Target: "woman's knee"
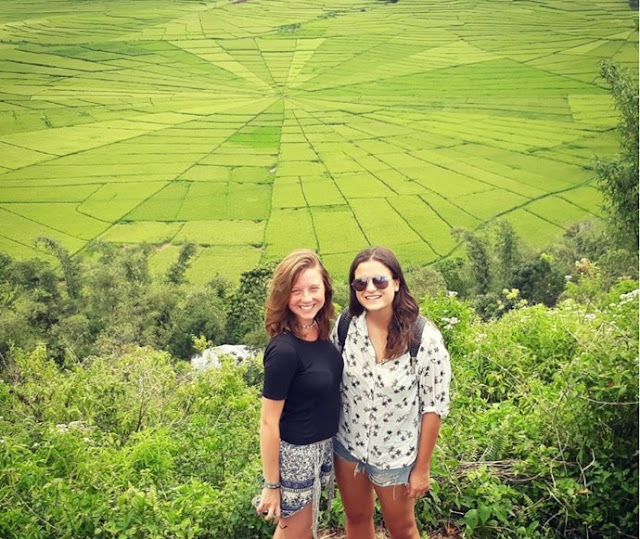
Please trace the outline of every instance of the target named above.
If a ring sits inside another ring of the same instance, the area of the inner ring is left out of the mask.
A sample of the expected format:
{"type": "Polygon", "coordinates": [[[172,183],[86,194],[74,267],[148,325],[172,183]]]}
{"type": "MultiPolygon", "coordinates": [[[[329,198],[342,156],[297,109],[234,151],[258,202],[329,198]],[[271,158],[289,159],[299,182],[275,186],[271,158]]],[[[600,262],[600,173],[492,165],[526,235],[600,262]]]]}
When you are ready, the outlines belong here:
{"type": "Polygon", "coordinates": [[[351,508],[345,507],[345,515],[348,522],[353,525],[359,525],[363,523],[373,521],[374,512],[374,508],[373,503],[371,507],[363,507],[351,508]]]}
{"type": "Polygon", "coordinates": [[[419,539],[419,534],[417,528],[416,523],[414,518],[404,518],[402,519],[389,520],[385,519],[385,524],[390,534],[392,539],[419,539]]]}

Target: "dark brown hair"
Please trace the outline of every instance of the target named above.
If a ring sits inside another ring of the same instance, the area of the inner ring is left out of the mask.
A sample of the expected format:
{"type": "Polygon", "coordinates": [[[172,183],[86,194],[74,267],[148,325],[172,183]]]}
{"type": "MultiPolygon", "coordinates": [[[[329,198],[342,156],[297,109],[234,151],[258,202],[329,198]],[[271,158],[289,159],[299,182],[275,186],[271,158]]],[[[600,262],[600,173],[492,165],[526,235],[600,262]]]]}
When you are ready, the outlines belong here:
{"type": "MultiPolygon", "coordinates": [[[[399,262],[394,253],[389,248],[377,246],[369,248],[359,253],[352,262],[349,272],[349,284],[353,281],[357,267],[362,263],[371,260],[380,262],[390,270],[393,279],[398,280],[399,288],[394,297],[392,304],[392,317],[389,325],[385,355],[389,359],[397,358],[406,353],[413,337],[413,324],[419,315],[419,308],[417,302],[410,293],[399,262]]],[[[357,316],[363,313],[364,308],[357,299],[355,291],[350,286],[350,298],[349,309],[352,315],[357,316]]]]}
{"type": "Polygon", "coordinates": [[[316,253],[307,249],[300,249],[292,252],[283,259],[276,268],[269,287],[269,294],[266,304],[266,312],[265,327],[270,338],[287,331],[296,334],[297,324],[295,316],[288,307],[291,291],[296,280],[304,270],[316,268],[320,270],[325,290],[325,303],[315,317],[319,331],[319,339],[327,340],[330,334],[331,322],[334,317],[333,294],[331,279],[316,253]]]}

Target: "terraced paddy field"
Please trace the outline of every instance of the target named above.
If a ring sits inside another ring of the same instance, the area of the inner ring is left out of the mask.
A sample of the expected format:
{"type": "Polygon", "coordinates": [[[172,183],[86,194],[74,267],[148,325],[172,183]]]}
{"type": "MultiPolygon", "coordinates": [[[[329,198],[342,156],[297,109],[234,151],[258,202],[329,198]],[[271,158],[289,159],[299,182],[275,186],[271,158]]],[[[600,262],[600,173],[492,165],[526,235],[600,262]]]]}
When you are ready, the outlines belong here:
{"type": "Polygon", "coordinates": [[[593,186],[592,158],[616,153],[616,114],[609,94],[598,74],[600,60],[609,58],[638,71],[638,33],[627,1],[521,0],[401,0],[395,4],[372,0],[145,1],[0,1],[0,249],[18,258],[35,256],[34,237],[52,236],[73,253],[81,253],[92,239],[121,243],[151,242],[158,247],[152,259],[158,272],[173,262],[182,243],[192,240],[201,246],[189,276],[195,282],[206,281],[217,271],[236,279],[241,272],[303,245],[317,250],[337,276],[343,274],[356,251],[370,244],[388,244],[408,264],[427,264],[454,252],[453,226],[477,229],[498,218],[509,220],[528,244],[541,246],[558,238],[566,227],[580,218],[601,215],[599,193],[593,186]]]}

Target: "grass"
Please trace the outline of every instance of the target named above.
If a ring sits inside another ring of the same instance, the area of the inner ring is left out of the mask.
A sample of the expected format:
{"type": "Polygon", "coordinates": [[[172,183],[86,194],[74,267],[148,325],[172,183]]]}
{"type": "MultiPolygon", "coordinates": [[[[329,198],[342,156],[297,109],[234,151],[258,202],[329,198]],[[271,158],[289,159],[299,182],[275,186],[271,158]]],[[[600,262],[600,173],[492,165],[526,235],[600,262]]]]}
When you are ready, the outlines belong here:
{"type": "Polygon", "coordinates": [[[457,227],[476,229],[499,216],[512,222],[524,241],[536,246],[555,241],[574,220],[603,215],[600,195],[594,186],[593,156],[609,157],[617,152],[616,114],[604,82],[598,76],[598,61],[610,58],[638,73],[638,37],[632,12],[624,1],[582,3],[523,0],[516,5],[500,2],[402,0],[394,5],[372,0],[315,2],[286,0],[202,3],[153,2],[153,6],[125,0],[84,4],[62,0],[53,6],[41,0],[4,4],[0,16],[0,248],[18,258],[35,255],[33,239],[40,235],[52,235],[75,253],[95,238],[116,242],[174,242],[153,255],[153,264],[166,269],[183,241],[195,241],[201,248],[189,276],[200,283],[206,281],[214,265],[234,280],[251,265],[277,258],[298,247],[318,249],[330,268],[343,275],[356,251],[372,242],[395,248],[404,263],[427,264],[454,251],[456,244],[449,231],[457,227]]]}

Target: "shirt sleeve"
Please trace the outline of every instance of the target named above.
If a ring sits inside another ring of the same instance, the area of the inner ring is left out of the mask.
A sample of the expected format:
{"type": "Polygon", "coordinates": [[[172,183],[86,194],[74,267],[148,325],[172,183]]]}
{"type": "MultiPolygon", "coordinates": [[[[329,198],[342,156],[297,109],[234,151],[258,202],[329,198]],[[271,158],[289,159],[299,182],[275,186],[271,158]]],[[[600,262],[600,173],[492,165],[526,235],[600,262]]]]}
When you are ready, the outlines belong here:
{"type": "Polygon", "coordinates": [[[298,368],[298,356],[294,348],[287,343],[271,341],[266,348],[263,361],[264,365],[264,379],[262,395],[268,399],[277,400],[285,400],[289,392],[289,388],[298,368]]]}
{"type": "Polygon", "coordinates": [[[450,357],[441,334],[432,324],[428,323],[423,334],[423,339],[420,351],[417,359],[420,379],[419,396],[421,414],[433,412],[443,418],[449,413],[449,388],[451,377],[450,357]]]}

